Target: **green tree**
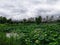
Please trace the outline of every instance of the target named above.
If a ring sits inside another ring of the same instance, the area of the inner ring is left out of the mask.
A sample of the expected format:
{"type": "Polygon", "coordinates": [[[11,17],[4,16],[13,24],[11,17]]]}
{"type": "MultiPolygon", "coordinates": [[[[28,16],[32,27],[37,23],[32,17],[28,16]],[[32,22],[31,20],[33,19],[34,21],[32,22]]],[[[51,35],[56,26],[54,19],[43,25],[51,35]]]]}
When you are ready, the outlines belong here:
{"type": "Polygon", "coordinates": [[[26,23],[26,19],[23,19],[23,23],[26,23]]]}
{"type": "Polygon", "coordinates": [[[57,22],[60,22],[60,15],[57,20],[57,22]]]}
{"type": "Polygon", "coordinates": [[[2,17],[1,15],[0,19],[0,23],[6,23],[7,21],[6,17],[2,17]]]}
{"type": "Polygon", "coordinates": [[[40,16],[36,18],[36,23],[39,24],[41,23],[42,19],[42,17],[40,16]]]}
{"type": "Polygon", "coordinates": [[[9,19],[8,18],[7,23],[12,23],[12,21],[13,20],[9,19]]]}

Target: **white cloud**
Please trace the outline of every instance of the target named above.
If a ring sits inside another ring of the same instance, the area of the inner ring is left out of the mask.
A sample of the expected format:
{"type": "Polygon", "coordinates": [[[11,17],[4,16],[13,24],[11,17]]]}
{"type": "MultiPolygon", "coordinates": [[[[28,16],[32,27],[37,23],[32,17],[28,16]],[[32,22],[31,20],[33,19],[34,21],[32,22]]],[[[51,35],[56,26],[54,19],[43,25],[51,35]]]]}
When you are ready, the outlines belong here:
{"type": "Polygon", "coordinates": [[[40,15],[44,16],[47,15],[52,15],[60,13],[60,0],[0,0],[0,16],[4,16],[8,18],[11,18],[15,20],[16,19],[17,20],[25,18],[34,17],[40,15]]]}

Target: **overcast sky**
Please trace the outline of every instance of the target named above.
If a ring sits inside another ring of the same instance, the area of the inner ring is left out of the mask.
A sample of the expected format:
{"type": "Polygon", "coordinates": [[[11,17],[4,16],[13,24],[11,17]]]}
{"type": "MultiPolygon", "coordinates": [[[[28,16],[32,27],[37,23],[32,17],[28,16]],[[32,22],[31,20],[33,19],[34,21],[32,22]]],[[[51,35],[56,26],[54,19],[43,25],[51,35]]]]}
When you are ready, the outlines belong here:
{"type": "Polygon", "coordinates": [[[4,16],[8,18],[13,18],[11,19],[17,20],[25,18],[34,17],[40,15],[44,16],[49,15],[55,15],[60,14],[60,0],[0,0],[0,16],[4,16]]]}

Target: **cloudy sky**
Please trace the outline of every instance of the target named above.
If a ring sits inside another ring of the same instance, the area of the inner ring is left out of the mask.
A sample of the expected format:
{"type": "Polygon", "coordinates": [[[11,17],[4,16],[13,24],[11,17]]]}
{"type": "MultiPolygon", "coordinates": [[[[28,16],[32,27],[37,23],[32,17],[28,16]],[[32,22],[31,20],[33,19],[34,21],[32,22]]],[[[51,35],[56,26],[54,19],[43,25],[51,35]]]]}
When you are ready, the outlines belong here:
{"type": "Polygon", "coordinates": [[[58,14],[59,16],[60,12],[60,0],[0,0],[0,16],[4,16],[8,18],[12,18],[14,20],[19,20],[24,18],[35,17],[39,15],[43,16],[50,15],[57,15],[58,14]]]}

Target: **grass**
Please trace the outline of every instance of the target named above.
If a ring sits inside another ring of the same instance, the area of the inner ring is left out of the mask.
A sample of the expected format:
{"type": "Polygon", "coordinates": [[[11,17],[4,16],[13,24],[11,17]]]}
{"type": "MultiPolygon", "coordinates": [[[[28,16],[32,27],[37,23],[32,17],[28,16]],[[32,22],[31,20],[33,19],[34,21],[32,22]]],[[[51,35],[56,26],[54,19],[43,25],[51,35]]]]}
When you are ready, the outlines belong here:
{"type": "Polygon", "coordinates": [[[60,45],[60,23],[40,23],[42,24],[29,23],[25,24],[21,23],[19,24],[0,24],[0,45],[60,45]],[[12,35],[10,38],[6,37],[6,33],[16,33],[20,36],[16,36],[15,39],[12,35]]]}

